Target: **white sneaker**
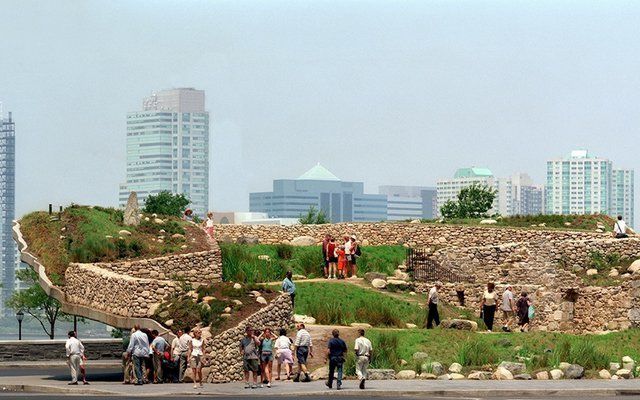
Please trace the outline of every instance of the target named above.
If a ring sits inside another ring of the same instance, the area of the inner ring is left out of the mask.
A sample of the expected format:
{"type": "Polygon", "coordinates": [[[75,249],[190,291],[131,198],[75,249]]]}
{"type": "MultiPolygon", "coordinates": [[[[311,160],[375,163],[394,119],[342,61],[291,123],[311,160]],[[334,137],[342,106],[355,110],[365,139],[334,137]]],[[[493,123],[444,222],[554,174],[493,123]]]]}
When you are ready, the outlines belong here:
{"type": "Polygon", "coordinates": [[[267,388],[271,388],[271,384],[270,381],[267,385],[267,388]]]}

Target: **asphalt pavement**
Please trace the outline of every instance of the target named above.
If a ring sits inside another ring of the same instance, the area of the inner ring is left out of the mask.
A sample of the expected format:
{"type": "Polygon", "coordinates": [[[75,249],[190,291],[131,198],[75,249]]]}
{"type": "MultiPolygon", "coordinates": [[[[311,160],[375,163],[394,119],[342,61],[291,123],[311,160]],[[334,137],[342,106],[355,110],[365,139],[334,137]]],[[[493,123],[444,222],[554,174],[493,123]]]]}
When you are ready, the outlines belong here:
{"type": "MultiPolygon", "coordinates": [[[[0,399],[16,399],[14,400],[31,399],[63,400],[71,397],[80,397],[84,399],[109,400],[139,400],[141,396],[125,396],[121,397],[113,396],[99,396],[73,395],[61,396],[46,394],[26,394],[0,393],[0,399]]],[[[392,400],[475,400],[481,398],[475,397],[467,397],[449,396],[441,397],[409,396],[373,396],[377,399],[392,400]]],[[[224,397],[216,396],[194,395],[181,397],[169,396],[165,397],[174,400],[210,399],[221,400],[237,400],[240,398],[250,399],[253,397],[247,396],[224,397]]],[[[305,400],[325,400],[329,397],[334,398],[346,398],[352,400],[371,400],[372,396],[341,395],[337,394],[329,396],[314,396],[304,397],[305,400]]],[[[491,396],[488,398],[493,398],[515,400],[548,400],[550,397],[509,397],[491,396]]],[[[579,397],[560,397],[561,400],[596,400],[607,399],[611,397],[597,397],[581,396],[579,397]]],[[[282,400],[282,397],[273,396],[275,397],[260,397],[259,400],[282,400]]],[[[640,396],[624,396],[624,400],[640,400],[640,396]]],[[[154,396],[154,398],[164,398],[161,396],[154,396]]]]}

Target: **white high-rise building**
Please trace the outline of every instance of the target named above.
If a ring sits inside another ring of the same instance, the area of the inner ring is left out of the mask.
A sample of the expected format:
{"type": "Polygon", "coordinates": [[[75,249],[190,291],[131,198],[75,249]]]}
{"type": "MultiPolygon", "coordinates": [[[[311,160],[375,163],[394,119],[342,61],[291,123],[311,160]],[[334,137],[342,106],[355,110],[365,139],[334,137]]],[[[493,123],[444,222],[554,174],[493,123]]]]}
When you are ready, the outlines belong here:
{"type": "Polygon", "coordinates": [[[130,191],[136,191],[141,202],[148,196],[163,191],[169,191],[175,194],[183,194],[191,200],[190,206],[196,215],[204,217],[209,208],[209,114],[205,109],[205,91],[190,88],[181,88],[160,91],[144,99],[142,111],[127,113],[127,152],[126,183],[120,185],[119,205],[125,207],[130,191]]]}
{"type": "Polygon", "coordinates": [[[543,187],[539,185],[535,185],[529,175],[525,173],[519,173],[506,178],[499,178],[497,181],[497,201],[499,214],[504,216],[525,215],[537,215],[544,213],[543,200],[543,187]]]}
{"type": "MultiPolygon", "coordinates": [[[[498,190],[498,183],[492,172],[487,168],[469,167],[471,168],[461,168],[456,171],[452,179],[443,179],[437,181],[437,217],[441,216],[440,210],[445,203],[450,200],[456,201],[459,193],[462,189],[475,184],[487,185],[489,187],[498,190]]],[[[492,209],[488,211],[488,214],[494,214],[498,212],[499,208],[498,202],[499,196],[495,197],[492,209]]]]}
{"type": "Polygon", "coordinates": [[[12,224],[15,217],[15,123],[12,118],[12,114],[9,111],[7,119],[0,114],[0,267],[1,277],[0,316],[9,314],[5,304],[13,292],[16,284],[15,276],[15,272],[17,261],[16,257],[17,253],[16,245],[12,237],[12,224]]]}
{"type": "Polygon", "coordinates": [[[613,216],[622,215],[630,226],[634,224],[634,206],[633,202],[634,178],[633,170],[614,170],[611,161],[605,158],[592,156],[585,150],[575,150],[567,157],[547,161],[546,210],[548,214],[605,214],[613,216]]]}
{"type": "Polygon", "coordinates": [[[431,219],[435,218],[436,212],[436,187],[384,185],[379,187],[379,193],[387,196],[387,219],[394,221],[421,219],[431,219]]]}

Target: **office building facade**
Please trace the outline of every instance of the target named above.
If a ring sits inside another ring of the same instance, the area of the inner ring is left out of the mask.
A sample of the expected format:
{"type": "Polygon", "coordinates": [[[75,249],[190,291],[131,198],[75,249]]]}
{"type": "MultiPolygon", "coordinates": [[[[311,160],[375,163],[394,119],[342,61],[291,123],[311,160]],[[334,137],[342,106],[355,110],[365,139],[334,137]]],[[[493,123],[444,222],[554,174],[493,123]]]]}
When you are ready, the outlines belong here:
{"type": "Polygon", "coordinates": [[[432,219],[436,218],[437,194],[436,188],[432,187],[414,186],[399,186],[385,185],[379,187],[379,194],[387,195],[387,219],[396,221],[420,219],[432,219]]]}
{"type": "Polygon", "coordinates": [[[204,217],[209,208],[209,114],[205,109],[205,96],[204,91],[191,88],[182,88],[161,91],[143,100],[142,111],[131,112],[127,114],[127,149],[126,182],[120,186],[119,203],[121,207],[125,207],[130,191],[137,192],[139,200],[142,204],[147,196],[166,191],[187,196],[191,201],[190,207],[197,216],[204,217]]]}
{"type": "Polygon", "coordinates": [[[15,123],[12,118],[12,114],[8,112],[8,117],[4,118],[0,114],[0,264],[2,280],[0,312],[1,315],[6,315],[10,312],[4,305],[14,291],[16,283],[15,278],[15,272],[17,261],[17,249],[12,237],[12,222],[15,218],[15,123]]]}
{"type": "MultiPolygon", "coordinates": [[[[457,201],[458,195],[461,190],[474,184],[485,185],[497,191],[498,187],[497,181],[492,172],[487,168],[469,167],[471,168],[461,168],[456,171],[453,178],[449,179],[442,179],[437,181],[436,190],[437,188],[437,217],[441,216],[440,210],[447,201],[457,201]]],[[[498,200],[499,196],[496,196],[491,210],[488,211],[488,214],[495,214],[498,210],[498,200]]]]}
{"type": "Polygon", "coordinates": [[[307,213],[311,206],[322,211],[331,222],[352,222],[379,221],[387,219],[387,195],[364,194],[364,183],[343,181],[319,164],[296,179],[281,179],[273,181],[273,190],[269,192],[262,192],[250,193],[250,212],[259,212],[266,213],[269,218],[298,218],[307,213]]]}
{"type": "Polygon", "coordinates": [[[529,175],[525,173],[518,173],[506,178],[498,178],[496,181],[497,197],[496,202],[498,213],[504,216],[527,215],[538,215],[544,213],[544,200],[543,196],[544,190],[543,186],[539,185],[535,185],[529,175]]]}
{"type": "Polygon", "coordinates": [[[631,226],[634,222],[634,174],[633,170],[614,169],[612,163],[609,159],[594,156],[585,150],[574,150],[568,157],[555,159],[547,161],[546,210],[548,214],[606,214],[612,216],[622,215],[631,226]]]}

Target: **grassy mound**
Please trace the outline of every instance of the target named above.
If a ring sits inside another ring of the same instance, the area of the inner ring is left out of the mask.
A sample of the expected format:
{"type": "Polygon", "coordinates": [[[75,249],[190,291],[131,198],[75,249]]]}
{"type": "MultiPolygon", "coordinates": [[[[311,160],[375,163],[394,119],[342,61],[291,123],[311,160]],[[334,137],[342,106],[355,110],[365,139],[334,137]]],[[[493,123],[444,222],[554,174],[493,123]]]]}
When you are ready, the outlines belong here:
{"type": "MultiPolygon", "coordinates": [[[[281,280],[285,275],[286,271],[291,270],[296,274],[304,275],[310,278],[322,276],[323,261],[320,246],[265,245],[261,244],[249,245],[221,243],[223,266],[223,276],[225,281],[254,283],[259,282],[269,282],[281,280]]],[[[371,271],[381,272],[392,274],[394,269],[405,261],[406,251],[402,246],[361,246],[362,255],[358,260],[358,275],[371,271]]]]}
{"type": "Polygon", "coordinates": [[[52,216],[45,212],[30,213],[21,219],[21,231],[31,250],[43,263],[52,279],[61,281],[69,262],[106,262],[131,259],[148,258],[184,252],[202,251],[209,249],[205,234],[200,228],[176,218],[170,217],[162,217],[163,223],[156,223],[154,218],[144,219],[138,227],[124,226],[122,211],[112,208],[72,206],[52,216]],[[119,235],[120,230],[127,230],[131,235],[119,235]]]}
{"type": "MultiPolygon", "coordinates": [[[[520,216],[503,217],[495,219],[498,223],[492,226],[515,227],[528,228],[532,227],[546,229],[579,230],[595,231],[599,225],[603,225],[606,232],[612,232],[615,220],[607,215],[594,214],[592,215],[542,215],[520,216]]],[[[480,225],[481,219],[452,219],[444,221],[446,224],[461,225],[480,225]]],[[[423,222],[431,223],[435,223],[435,220],[423,220],[423,222]]]]}

